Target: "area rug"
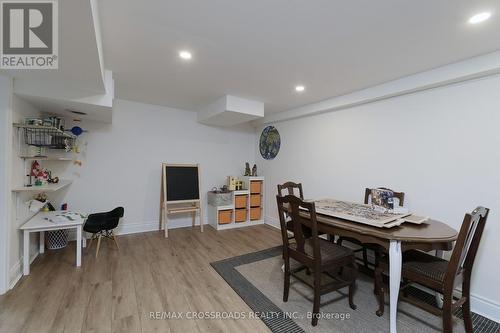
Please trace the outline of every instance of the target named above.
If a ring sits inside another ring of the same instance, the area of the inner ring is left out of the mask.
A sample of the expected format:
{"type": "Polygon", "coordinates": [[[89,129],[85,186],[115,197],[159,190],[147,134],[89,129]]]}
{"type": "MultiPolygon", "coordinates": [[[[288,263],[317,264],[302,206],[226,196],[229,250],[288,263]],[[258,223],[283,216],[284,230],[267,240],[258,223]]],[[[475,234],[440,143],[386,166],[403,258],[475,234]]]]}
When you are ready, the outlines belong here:
{"type": "MultiPolygon", "coordinates": [[[[290,332],[389,332],[389,307],[386,303],[385,315],[381,317],[376,316],[377,301],[373,293],[373,281],[367,275],[359,274],[354,301],[357,306],[357,310],[353,310],[348,306],[347,288],[322,296],[320,311],[322,315],[316,327],[312,327],[310,317],[312,309],[312,289],[292,277],[288,302],[282,302],[283,282],[281,247],[275,247],[266,250],[235,257],[212,263],[213,267],[238,294],[270,329],[273,333],[290,332]]],[[[398,302],[398,332],[440,332],[442,327],[440,318],[404,302],[398,302]]],[[[473,313],[474,332],[500,332],[500,324],[473,313]]],[[[465,332],[460,312],[454,318],[454,332],[465,332]]],[[[413,290],[414,295],[431,303],[435,301],[433,296],[419,290],[413,290]]]]}

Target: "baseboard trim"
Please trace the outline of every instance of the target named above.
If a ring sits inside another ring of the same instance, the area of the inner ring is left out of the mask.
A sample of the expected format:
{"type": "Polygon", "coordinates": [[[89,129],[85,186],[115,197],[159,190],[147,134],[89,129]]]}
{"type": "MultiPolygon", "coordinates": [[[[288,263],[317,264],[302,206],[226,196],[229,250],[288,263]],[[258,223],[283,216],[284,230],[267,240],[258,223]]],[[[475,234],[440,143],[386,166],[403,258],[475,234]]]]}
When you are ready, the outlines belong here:
{"type": "MultiPolygon", "coordinates": [[[[116,235],[123,235],[140,233],[156,231],[159,231],[159,221],[147,221],[149,222],[129,223],[125,223],[121,224],[117,227],[115,231],[116,235]]],[[[170,220],[168,230],[180,228],[191,227],[193,223],[190,221],[182,221],[170,220]]],[[[76,240],[76,233],[73,229],[69,231],[68,240],[72,241],[76,240]]]]}
{"type": "MultiPolygon", "coordinates": [[[[23,276],[23,266],[22,268],[23,257],[21,257],[11,268],[9,274],[9,290],[14,288],[15,286],[23,276]]],[[[30,258],[30,264],[32,264],[34,260],[38,257],[39,253],[38,249],[37,252],[33,254],[30,258]]]]}
{"type": "MultiPolygon", "coordinates": [[[[493,321],[500,322],[500,304],[494,301],[479,295],[475,294],[471,294],[471,310],[493,321]]],[[[280,229],[280,225],[278,219],[271,216],[265,216],[265,223],[273,228],[280,229]]],[[[456,293],[460,294],[459,289],[456,293]]]]}

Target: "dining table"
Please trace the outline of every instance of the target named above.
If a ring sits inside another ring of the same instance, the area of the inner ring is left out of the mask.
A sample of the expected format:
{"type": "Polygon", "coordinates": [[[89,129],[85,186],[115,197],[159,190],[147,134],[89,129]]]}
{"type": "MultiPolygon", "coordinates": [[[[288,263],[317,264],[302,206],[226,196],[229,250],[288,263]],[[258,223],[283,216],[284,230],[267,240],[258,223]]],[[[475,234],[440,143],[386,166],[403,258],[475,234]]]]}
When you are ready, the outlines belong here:
{"type": "MultiPolygon", "coordinates": [[[[376,227],[342,218],[335,217],[323,214],[317,213],[317,219],[318,231],[330,235],[335,235],[341,237],[347,237],[356,239],[365,244],[376,244],[381,246],[389,255],[389,276],[390,308],[390,333],[397,333],[397,307],[401,280],[402,266],[402,252],[409,250],[421,250],[426,252],[434,250],[438,256],[442,256],[443,251],[450,251],[459,233],[453,228],[442,222],[430,218],[420,224],[415,224],[406,222],[390,228],[376,227]]],[[[301,212],[301,215],[306,218],[308,217],[306,212],[301,212]]]]}

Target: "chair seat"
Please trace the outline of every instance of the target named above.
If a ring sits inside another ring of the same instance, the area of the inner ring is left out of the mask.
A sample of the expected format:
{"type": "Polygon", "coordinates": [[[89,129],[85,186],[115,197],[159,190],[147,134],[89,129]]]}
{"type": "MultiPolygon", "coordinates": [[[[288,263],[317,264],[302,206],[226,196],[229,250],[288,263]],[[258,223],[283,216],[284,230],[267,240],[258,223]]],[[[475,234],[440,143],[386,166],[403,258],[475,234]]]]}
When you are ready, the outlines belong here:
{"type": "MultiPolygon", "coordinates": [[[[347,248],[328,241],[321,238],[319,238],[319,242],[321,257],[322,264],[329,262],[338,261],[347,257],[354,256],[354,252],[350,249],[347,248]]],[[[304,243],[304,250],[307,255],[313,256],[313,239],[306,239],[304,243]]],[[[293,243],[294,244],[290,244],[290,248],[296,249],[297,244],[293,243]]]]}
{"type": "Polygon", "coordinates": [[[404,252],[403,257],[403,274],[410,273],[421,275],[436,282],[441,283],[444,281],[444,277],[448,267],[448,261],[438,257],[426,253],[421,251],[412,250],[404,252]]]}

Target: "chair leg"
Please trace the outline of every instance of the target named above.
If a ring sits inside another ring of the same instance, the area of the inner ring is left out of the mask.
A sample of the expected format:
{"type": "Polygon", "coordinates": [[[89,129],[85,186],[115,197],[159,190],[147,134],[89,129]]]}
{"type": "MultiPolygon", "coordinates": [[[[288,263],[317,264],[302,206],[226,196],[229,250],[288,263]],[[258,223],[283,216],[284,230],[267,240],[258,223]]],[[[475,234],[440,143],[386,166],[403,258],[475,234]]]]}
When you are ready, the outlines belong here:
{"type": "Polygon", "coordinates": [[[356,287],[356,281],[358,273],[358,270],[355,257],[354,259],[353,257],[352,266],[352,282],[349,286],[349,304],[351,308],[351,309],[356,310],[357,306],[354,303],[353,298],[356,287]]]}
{"type": "Polygon", "coordinates": [[[95,234],[92,234],[91,238],[87,247],[87,250],[89,250],[95,237],[95,234]]]}
{"type": "Polygon", "coordinates": [[[290,265],[288,255],[285,259],[284,278],[284,286],[283,297],[283,301],[286,302],[288,301],[289,292],[290,284],[290,265]]]}
{"type": "Polygon", "coordinates": [[[466,333],[471,333],[473,332],[473,328],[472,319],[470,308],[470,278],[466,277],[465,276],[462,288],[462,297],[466,297],[466,300],[462,306],[462,310],[465,329],[466,333]]]}
{"type": "MultiPolygon", "coordinates": [[[[380,266],[379,265],[381,254],[379,251],[374,251],[375,258],[374,273],[375,274],[376,269],[380,266]]],[[[375,291],[373,291],[376,296],[378,294],[377,279],[376,280],[374,275],[374,290],[375,291]]]]}
{"type": "Polygon", "coordinates": [[[367,252],[367,248],[364,246],[363,245],[362,251],[363,259],[363,263],[365,267],[365,268],[369,269],[369,265],[367,252]]]}
{"type": "Polygon", "coordinates": [[[314,269],[314,292],[313,311],[312,326],[316,326],[318,322],[320,304],[320,300],[321,294],[320,295],[321,285],[321,271],[318,269],[314,269]]]}
{"type": "Polygon", "coordinates": [[[380,267],[376,267],[375,272],[375,285],[377,298],[379,306],[378,310],[376,311],[376,315],[380,317],[383,316],[385,304],[384,303],[385,291],[383,287],[383,269],[380,267]]]}
{"type": "Polygon", "coordinates": [[[118,250],[119,250],[119,247],[116,236],[115,235],[113,230],[112,229],[111,234],[112,236],[115,244],[118,250]]]}
{"type": "Polygon", "coordinates": [[[448,295],[443,295],[444,297],[442,318],[443,326],[443,333],[452,333],[452,297],[451,292],[449,293],[445,293],[448,295]]]}
{"type": "Polygon", "coordinates": [[[99,234],[98,239],[97,247],[96,251],[96,255],[95,255],[97,259],[99,251],[101,242],[102,234],[99,234]]]}

